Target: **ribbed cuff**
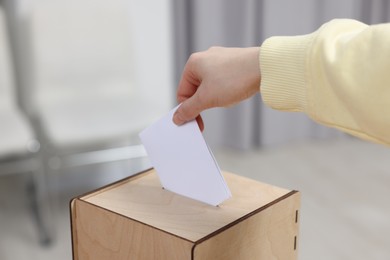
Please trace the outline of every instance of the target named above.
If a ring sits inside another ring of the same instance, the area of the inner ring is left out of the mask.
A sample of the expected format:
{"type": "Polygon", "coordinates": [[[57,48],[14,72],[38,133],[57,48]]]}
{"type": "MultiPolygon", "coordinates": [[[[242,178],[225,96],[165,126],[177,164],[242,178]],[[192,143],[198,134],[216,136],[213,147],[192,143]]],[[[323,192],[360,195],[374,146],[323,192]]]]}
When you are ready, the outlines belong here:
{"type": "Polygon", "coordinates": [[[272,37],[266,40],[261,47],[259,60],[261,71],[261,92],[263,100],[267,105],[275,109],[287,111],[305,111],[307,106],[307,86],[306,77],[307,71],[306,56],[310,45],[315,34],[308,34],[310,35],[279,37],[272,37]]]}

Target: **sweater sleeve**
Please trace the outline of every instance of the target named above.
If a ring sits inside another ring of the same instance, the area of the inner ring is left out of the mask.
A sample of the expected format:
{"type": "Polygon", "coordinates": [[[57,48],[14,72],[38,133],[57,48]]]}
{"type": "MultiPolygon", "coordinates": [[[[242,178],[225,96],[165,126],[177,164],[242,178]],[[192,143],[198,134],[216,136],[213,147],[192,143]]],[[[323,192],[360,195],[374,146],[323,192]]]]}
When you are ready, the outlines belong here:
{"type": "Polygon", "coordinates": [[[266,40],[261,47],[260,56],[260,65],[262,77],[261,88],[262,98],[267,105],[275,109],[286,111],[302,111],[319,123],[336,128],[361,138],[385,144],[390,145],[390,24],[381,24],[369,26],[355,20],[341,19],[331,21],[325,24],[314,33],[300,36],[272,37],[266,40]]]}

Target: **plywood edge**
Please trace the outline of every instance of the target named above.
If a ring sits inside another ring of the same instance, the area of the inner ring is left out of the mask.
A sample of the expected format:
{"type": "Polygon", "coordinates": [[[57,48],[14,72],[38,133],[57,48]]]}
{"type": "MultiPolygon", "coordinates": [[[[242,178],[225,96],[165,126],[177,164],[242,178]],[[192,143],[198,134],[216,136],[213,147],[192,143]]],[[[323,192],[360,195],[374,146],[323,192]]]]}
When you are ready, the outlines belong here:
{"type": "Polygon", "coordinates": [[[211,238],[212,238],[223,232],[233,226],[237,224],[266,209],[274,205],[279,202],[284,200],[296,194],[300,194],[298,190],[293,190],[271,202],[253,211],[234,221],[211,233],[210,234],[195,242],[192,248],[192,259],[194,259],[194,255],[196,247],[200,244],[211,238]]]}
{"type": "Polygon", "coordinates": [[[125,178],[109,184],[89,192],[83,194],[77,197],[78,198],[82,200],[86,200],[89,198],[98,194],[117,187],[126,183],[130,181],[133,181],[151,173],[154,168],[149,168],[145,170],[125,178]]]}
{"type": "Polygon", "coordinates": [[[72,258],[74,259],[78,259],[78,256],[76,255],[77,249],[74,247],[78,244],[77,237],[76,218],[76,209],[75,211],[76,206],[75,205],[78,198],[73,198],[69,203],[70,222],[71,232],[71,240],[72,258]]]}

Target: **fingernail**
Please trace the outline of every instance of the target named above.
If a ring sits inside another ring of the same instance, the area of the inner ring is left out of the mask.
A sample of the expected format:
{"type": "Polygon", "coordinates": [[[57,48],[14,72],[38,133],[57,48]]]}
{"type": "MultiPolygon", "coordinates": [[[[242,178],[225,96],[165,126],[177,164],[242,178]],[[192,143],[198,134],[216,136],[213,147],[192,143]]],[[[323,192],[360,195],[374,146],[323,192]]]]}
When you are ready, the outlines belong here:
{"type": "Polygon", "coordinates": [[[184,122],[185,121],[181,118],[179,113],[177,112],[175,112],[173,118],[173,122],[177,125],[182,125],[184,122]]]}

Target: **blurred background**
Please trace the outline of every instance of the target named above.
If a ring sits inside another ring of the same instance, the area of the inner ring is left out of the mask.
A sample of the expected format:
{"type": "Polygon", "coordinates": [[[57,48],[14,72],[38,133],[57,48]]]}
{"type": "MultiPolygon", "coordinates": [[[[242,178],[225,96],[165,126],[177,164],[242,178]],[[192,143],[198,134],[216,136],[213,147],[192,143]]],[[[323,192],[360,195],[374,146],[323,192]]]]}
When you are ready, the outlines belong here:
{"type": "MultiPolygon", "coordinates": [[[[0,0],[0,259],[71,259],[71,238],[68,206],[71,198],[150,167],[150,163],[137,136],[140,131],[175,106],[175,95],[177,84],[186,61],[192,52],[204,50],[214,45],[238,47],[258,46],[268,37],[275,35],[293,35],[309,33],[317,29],[321,24],[334,18],[353,18],[370,24],[390,21],[390,3],[386,0],[347,0],[343,1],[299,0],[295,1],[269,0],[196,0],[143,0],[0,0]]],[[[204,135],[222,169],[286,188],[300,190],[302,194],[301,223],[299,246],[300,259],[390,259],[390,202],[390,150],[386,147],[361,141],[334,130],[315,124],[303,114],[278,112],[265,107],[259,95],[232,108],[212,109],[203,113],[206,127],[204,135]]]]}

